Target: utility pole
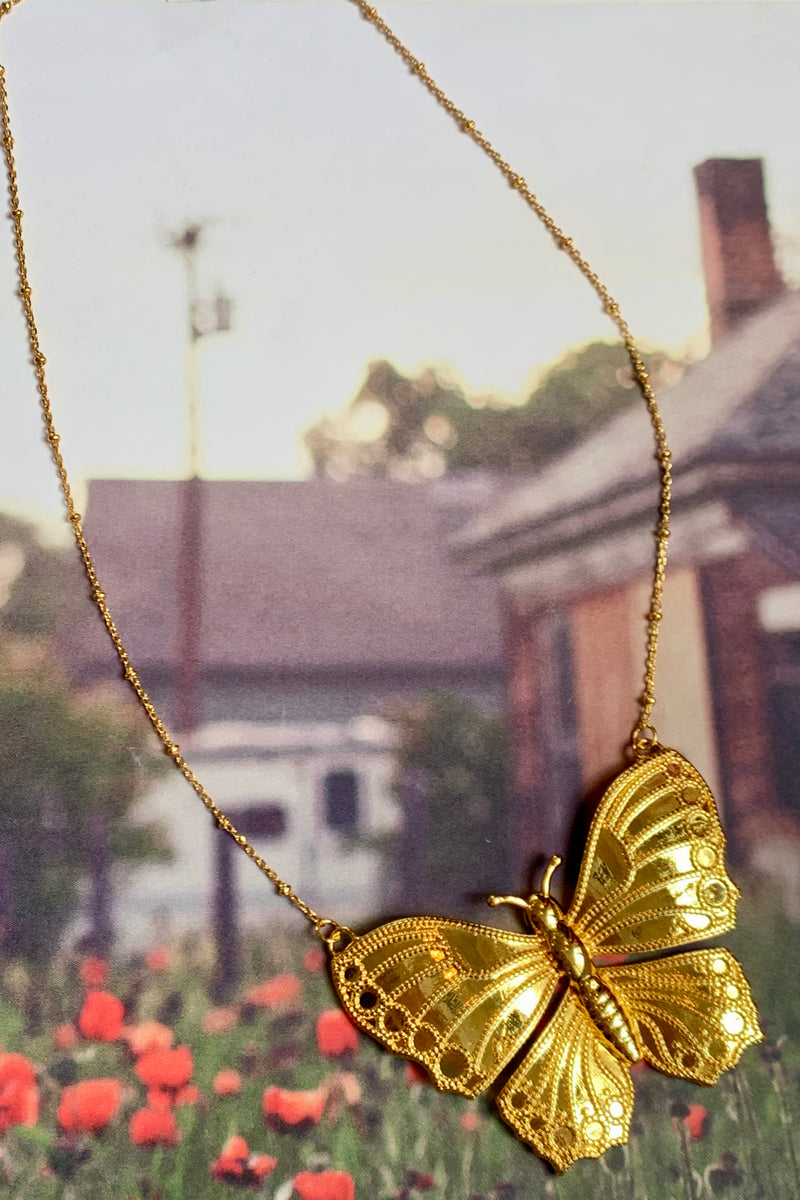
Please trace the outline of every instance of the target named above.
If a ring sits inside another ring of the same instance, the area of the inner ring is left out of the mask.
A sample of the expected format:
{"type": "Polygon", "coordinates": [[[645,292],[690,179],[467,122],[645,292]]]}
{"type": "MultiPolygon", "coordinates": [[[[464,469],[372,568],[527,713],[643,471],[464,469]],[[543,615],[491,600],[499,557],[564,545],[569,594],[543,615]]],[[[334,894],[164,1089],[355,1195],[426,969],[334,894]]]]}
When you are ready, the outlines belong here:
{"type": "MultiPolygon", "coordinates": [[[[185,269],[188,322],[185,355],[185,390],[187,449],[187,475],[179,484],[178,545],[178,608],[176,724],[182,736],[190,734],[202,724],[202,707],[200,691],[202,658],[201,633],[204,572],[204,502],[206,497],[201,476],[203,461],[199,344],[208,335],[231,330],[231,300],[220,291],[210,302],[200,299],[197,264],[204,233],[203,225],[192,223],[171,236],[170,245],[182,255],[185,269]]],[[[213,879],[212,916],[216,946],[217,970],[216,994],[225,999],[234,991],[239,969],[239,948],[237,900],[228,838],[218,832],[213,845],[213,879]]]]}
{"type": "Polygon", "coordinates": [[[180,485],[178,533],[178,579],[177,694],[175,698],[175,722],[180,733],[190,733],[202,722],[199,690],[203,576],[203,516],[204,492],[201,475],[203,457],[199,360],[199,343],[206,335],[230,330],[232,301],[221,292],[210,302],[200,300],[197,262],[204,235],[203,225],[190,223],[170,237],[170,244],[183,258],[186,280],[187,326],[185,353],[185,402],[187,446],[187,476],[180,485]]]}
{"type": "Polygon", "coordinates": [[[232,301],[220,290],[212,300],[201,300],[199,291],[197,262],[205,231],[201,224],[190,223],[170,237],[170,245],[180,253],[184,261],[188,318],[185,363],[186,415],[189,479],[201,476],[203,454],[202,443],[201,398],[199,364],[199,343],[205,337],[212,334],[231,331],[232,301]]]}

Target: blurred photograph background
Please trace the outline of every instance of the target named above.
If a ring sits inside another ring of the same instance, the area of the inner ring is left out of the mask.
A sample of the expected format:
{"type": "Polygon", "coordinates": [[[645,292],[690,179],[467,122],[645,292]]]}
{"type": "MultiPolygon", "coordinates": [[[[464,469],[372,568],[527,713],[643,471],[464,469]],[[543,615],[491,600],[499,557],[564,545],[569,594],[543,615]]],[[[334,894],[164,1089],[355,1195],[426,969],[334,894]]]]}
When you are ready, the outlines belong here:
{"type": "MultiPolygon", "coordinates": [[[[658,490],[652,431],[624,351],[591,289],[499,175],[345,0],[27,0],[0,25],[34,301],[58,430],[101,583],[129,654],[160,715],[213,799],[305,901],[357,930],[404,913],[455,915],[494,924],[488,893],[528,894],[549,856],[569,851],[564,896],[580,865],[579,806],[622,767],[642,685],[658,490]]],[[[163,752],[126,685],[79,568],[43,435],[17,291],[10,222],[0,250],[0,934],[0,1191],[26,1200],[219,1198],[238,1188],[280,1200],[503,1200],[594,1193],[609,1200],[800,1195],[797,929],[800,917],[800,165],[796,152],[800,10],[795,3],[442,3],[392,3],[380,12],[530,185],[619,301],[650,369],[675,461],[674,509],[654,716],[660,740],[694,762],[715,792],[728,841],[728,869],[743,892],[737,929],[726,939],[750,978],[766,1038],[711,1090],[635,1070],[637,1106],[630,1144],[554,1177],[504,1129],[487,1101],[437,1094],[425,1075],[367,1042],[336,1007],[320,943],[211,818],[163,752]]]]}

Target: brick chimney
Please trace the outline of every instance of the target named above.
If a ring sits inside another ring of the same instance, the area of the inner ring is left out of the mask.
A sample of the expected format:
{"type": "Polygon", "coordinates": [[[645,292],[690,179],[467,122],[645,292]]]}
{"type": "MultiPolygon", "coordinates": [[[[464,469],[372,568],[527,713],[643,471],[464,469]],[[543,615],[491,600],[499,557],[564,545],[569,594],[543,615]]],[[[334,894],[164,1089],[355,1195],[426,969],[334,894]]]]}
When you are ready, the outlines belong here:
{"type": "Polygon", "coordinates": [[[694,169],[699,204],[701,244],[707,300],[710,315],[712,343],[716,343],[740,321],[768,301],[783,294],[785,287],[775,264],[764,190],[763,164],[761,159],[708,159],[694,169]]]}

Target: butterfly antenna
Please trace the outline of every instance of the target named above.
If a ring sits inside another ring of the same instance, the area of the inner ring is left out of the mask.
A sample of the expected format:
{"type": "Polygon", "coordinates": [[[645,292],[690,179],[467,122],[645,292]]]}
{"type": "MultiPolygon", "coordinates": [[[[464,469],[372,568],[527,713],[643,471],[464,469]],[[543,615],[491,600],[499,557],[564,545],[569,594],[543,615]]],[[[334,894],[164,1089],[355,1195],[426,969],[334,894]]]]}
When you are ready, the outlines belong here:
{"type": "Polygon", "coordinates": [[[562,864],[562,857],[558,855],[554,855],[549,861],[545,869],[542,879],[540,895],[545,899],[549,899],[550,895],[550,885],[552,877],[555,871],[562,864]]]}
{"type": "Polygon", "coordinates": [[[529,908],[528,902],[518,897],[510,896],[490,895],[487,901],[490,906],[495,907],[502,905],[508,905],[521,908],[527,912],[529,908]]]}

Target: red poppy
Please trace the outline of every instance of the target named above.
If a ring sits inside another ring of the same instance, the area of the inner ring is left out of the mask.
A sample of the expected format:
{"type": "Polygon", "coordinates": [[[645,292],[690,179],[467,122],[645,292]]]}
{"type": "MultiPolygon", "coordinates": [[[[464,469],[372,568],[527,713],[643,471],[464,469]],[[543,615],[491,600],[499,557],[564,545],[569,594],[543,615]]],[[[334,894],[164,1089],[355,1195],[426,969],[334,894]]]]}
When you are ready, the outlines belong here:
{"type": "Polygon", "coordinates": [[[212,1086],[214,1093],[218,1096],[236,1095],[240,1093],[242,1088],[242,1078],[239,1072],[233,1069],[227,1068],[219,1070],[214,1078],[212,1086]]]}
{"type": "Polygon", "coordinates": [[[359,1035],[351,1020],[341,1008],[323,1011],[318,1018],[316,1028],[316,1036],[318,1048],[321,1054],[329,1058],[338,1058],[357,1053],[359,1046],[359,1035]]]}
{"type": "Polygon", "coordinates": [[[305,969],[310,973],[317,973],[323,970],[325,965],[326,957],[321,948],[317,946],[312,946],[304,955],[303,962],[305,969]]]}
{"type": "Polygon", "coordinates": [[[270,1087],[265,1092],[263,1098],[263,1112],[267,1126],[277,1132],[304,1133],[319,1123],[324,1112],[327,1097],[325,1088],[321,1088],[311,1091],[290,1091],[275,1087],[270,1087]]]}
{"type": "Polygon", "coordinates": [[[149,1088],[156,1088],[177,1092],[190,1081],[193,1071],[193,1059],[189,1046],[180,1046],[169,1050],[155,1050],[141,1056],[136,1064],[135,1071],[138,1078],[149,1088]]]}
{"type": "Polygon", "coordinates": [[[54,1048],[63,1050],[72,1048],[76,1043],[78,1036],[75,1026],[71,1023],[64,1023],[59,1025],[54,1029],[52,1039],[54,1048]]]}
{"type": "Polygon", "coordinates": [[[460,1119],[461,1128],[468,1132],[475,1132],[479,1126],[479,1119],[477,1113],[467,1109],[462,1115],[460,1119]]]}
{"type": "Polygon", "coordinates": [[[58,1123],[65,1133],[101,1133],[116,1114],[121,1104],[122,1090],[120,1082],[112,1078],[102,1078],[82,1082],[63,1088],[57,1114],[58,1123]]]}
{"type": "Polygon", "coordinates": [[[149,1088],[147,1091],[147,1107],[162,1111],[172,1109],[175,1098],[175,1093],[171,1091],[167,1091],[160,1088],[149,1088]]]}
{"type": "Polygon", "coordinates": [[[91,991],[87,996],[78,1018],[78,1027],[82,1035],[88,1040],[107,1042],[116,1041],[120,1036],[123,1022],[124,1010],[122,1002],[114,995],[101,991],[91,991]]]}
{"type": "Polygon", "coordinates": [[[37,1085],[34,1067],[27,1058],[19,1053],[0,1054],[0,1135],[14,1125],[33,1126],[39,1118],[39,1090],[37,1085]]]}
{"type": "Polygon", "coordinates": [[[165,1025],[156,1021],[147,1021],[136,1025],[123,1027],[121,1036],[127,1042],[132,1053],[137,1058],[149,1052],[171,1049],[174,1039],[174,1033],[165,1025]]]}
{"type": "Polygon", "coordinates": [[[214,1180],[241,1186],[259,1188],[263,1181],[277,1166],[277,1160],[267,1155],[251,1155],[246,1140],[240,1136],[233,1136],[226,1143],[220,1155],[211,1166],[211,1175],[214,1180]]]}
{"type": "Polygon", "coordinates": [[[708,1133],[710,1125],[710,1116],[708,1111],[702,1104],[692,1103],[688,1105],[688,1113],[684,1118],[684,1123],[688,1131],[691,1140],[696,1141],[704,1139],[708,1133]]]}
{"type": "Polygon", "coordinates": [[[148,1088],[147,1095],[147,1104],[149,1108],[162,1111],[180,1107],[194,1105],[200,1103],[203,1099],[202,1094],[195,1085],[190,1084],[177,1090],[154,1087],[148,1088]]]}
{"type": "Polygon", "coordinates": [[[1,1053],[0,1058],[0,1086],[4,1086],[12,1081],[26,1086],[35,1085],[36,1079],[35,1067],[24,1055],[17,1053],[1,1053]]]}
{"type": "Polygon", "coordinates": [[[404,1069],[404,1073],[406,1081],[409,1085],[419,1085],[431,1082],[429,1074],[418,1064],[411,1061],[406,1061],[404,1069]]]}
{"type": "Polygon", "coordinates": [[[226,1032],[235,1027],[239,1019],[238,1010],[232,1006],[221,1006],[210,1009],[204,1016],[202,1022],[202,1030],[204,1034],[212,1035],[217,1033],[226,1032]]]}
{"type": "Polygon", "coordinates": [[[302,1172],[296,1176],[293,1182],[294,1191],[299,1200],[355,1200],[355,1186],[353,1178],[346,1172],[331,1170],[317,1172],[302,1172]]]}
{"type": "Polygon", "coordinates": [[[360,1103],[362,1096],[361,1086],[356,1075],[349,1071],[340,1071],[330,1077],[326,1082],[329,1097],[339,1098],[346,1104],[351,1107],[360,1103]]]}
{"type": "Polygon", "coordinates": [[[420,1192],[427,1192],[433,1190],[437,1184],[433,1174],[420,1172],[416,1170],[406,1170],[405,1183],[407,1187],[420,1192]]]}
{"type": "Polygon", "coordinates": [[[246,1001],[256,1007],[263,1007],[273,1010],[292,1008],[300,998],[302,991],[301,983],[295,976],[288,974],[282,974],[274,977],[250,989],[246,996],[246,1001]]]}
{"type": "Polygon", "coordinates": [[[153,947],[147,953],[145,957],[146,966],[152,971],[159,972],[166,970],[171,965],[172,957],[170,951],[164,947],[153,947]]]}
{"type": "Polygon", "coordinates": [[[79,968],[80,980],[89,988],[95,989],[104,987],[109,974],[109,965],[107,961],[99,957],[84,957],[79,968]]]}
{"type": "Polygon", "coordinates": [[[147,1107],[137,1111],[132,1115],[129,1125],[129,1138],[134,1145],[150,1148],[158,1146],[172,1146],[178,1143],[181,1136],[172,1111],[147,1107]]]}

